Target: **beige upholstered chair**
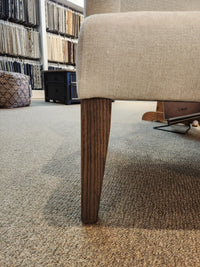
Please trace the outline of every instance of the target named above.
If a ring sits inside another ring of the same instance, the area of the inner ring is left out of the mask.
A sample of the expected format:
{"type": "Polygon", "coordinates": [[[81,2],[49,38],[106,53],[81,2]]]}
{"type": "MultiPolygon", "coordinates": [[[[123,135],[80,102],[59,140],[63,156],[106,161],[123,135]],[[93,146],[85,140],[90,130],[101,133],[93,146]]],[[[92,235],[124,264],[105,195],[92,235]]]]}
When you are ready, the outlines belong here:
{"type": "Polygon", "coordinates": [[[85,12],[86,18],[80,33],[77,56],[78,93],[81,100],[81,148],[82,166],[81,170],[82,182],[82,222],[87,223],[93,223],[97,221],[98,213],[110,129],[111,107],[111,99],[120,100],[200,101],[200,0],[86,0],[85,5],[85,12]]]}

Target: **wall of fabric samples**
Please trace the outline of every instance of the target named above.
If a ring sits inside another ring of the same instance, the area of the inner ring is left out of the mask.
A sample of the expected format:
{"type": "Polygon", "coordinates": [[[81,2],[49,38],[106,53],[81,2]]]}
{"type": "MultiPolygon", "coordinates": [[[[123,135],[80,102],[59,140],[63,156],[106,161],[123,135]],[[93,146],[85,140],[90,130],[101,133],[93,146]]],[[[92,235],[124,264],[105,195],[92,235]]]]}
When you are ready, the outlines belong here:
{"type": "MultiPolygon", "coordinates": [[[[0,70],[19,72],[30,76],[31,79],[32,89],[42,89],[41,73],[42,69],[40,46],[40,35],[39,28],[40,24],[39,13],[39,0],[0,0],[0,31],[1,35],[0,42],[0,70]]],[[[59,66],[54,69],[75,69],[76,51],[78,36],[83,19],[83,15],[79,11],[77,12],[66,6],[56,2],[60,0],[45,0],[46,10],[46,22],[48,57],[48,65],[54,64],[59,66]]]]}
{"type": "Polygon", "coordinates": [[[19,23],[23,23],[27,25],[39,25],[39,15],[37,11],[39,7],[39,5],[38,0],[0,0],[0,18],[6,19],[19,23]]]}
{"type": "Polygon", "coordinates": [[[55,62],[64,63],[68,64],[75,65],[76,60],[76,56],[77,42],[79,31],[84,19],[83,14],[79,13],[59,4],[53,2],[48,0],[46,3],[46,19],[47,35],[48,57],[49,62],[55,62]]]}
{"type": "Polygon", "coordinates": [[[24,60],[18,60],[14,58],[0,57],[0,70],[12,72],[16,72],[24,74],[30,76],[30,79],[32,88],[36,89],[40,89],[42,88],[41,71],[41,64],[37,62],[33,63],[35,62],[24,60]]]}
{"type": "Polygon", "coordinates": [[[48,60],[52,62],[57,62],[69,64],[73,64],[74,65],[76,61],[76,54],[77,42],[74,41],[58,35],[48,33],[47,35],[48,53],[48,60]]]}
{"type": "Polygon", "coordinates": [[[0,23],[0,30],[1,34],[0,45],[0,53],[3,54],[7,54],[16,56],[29,58],[40,59],[40,53],[39,36],[39,32],[31,28],[20,26],[22,25],[16,25],[13,23],[1,20],[0,23]]]}
{"type": "Polygon", "coordinates": [[[46,21],[47,31],[66,35],[77,38],[80,30],[81,25],[83,21],[83,15],[67,8],[49,1],[46,1],[46,12],[47,16],[46,21]]]}

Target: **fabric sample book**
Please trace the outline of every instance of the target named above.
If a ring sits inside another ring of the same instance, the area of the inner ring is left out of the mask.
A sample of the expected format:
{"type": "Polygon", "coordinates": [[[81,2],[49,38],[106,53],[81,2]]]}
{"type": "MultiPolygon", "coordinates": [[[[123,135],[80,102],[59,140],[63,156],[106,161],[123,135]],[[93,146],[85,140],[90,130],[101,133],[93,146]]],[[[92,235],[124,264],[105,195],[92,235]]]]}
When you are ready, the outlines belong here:
{"type": "Polygon", "coordinates": [[[4,59],[0,59],[0,70],[5,71],[12,72],[16,72],[24,74],[29,76],[32,88],[33,89],[40,89],[42,88],[41,71],[41,65],[32,63],[33,64],[27,63],[22,62],[24,61],[15,61],[7,60],[5,57],[4,59]]]}
{"type": "Polygon", "coordinates": [[[67,35],[77,38],[80,30],[81,25],[83,21],[83,15],[59,5],[51,2],[46,2],[46,12],[47,16],[46,20],[47,26],[47,31],[64,34],[67,35]]]}
{"type": "Polygon", "coordinates": [[[19,23],[24,23],[28,25],[33,25],[38,26],[39,24],[39,0],[0,0],[0,18],[11,20],[11,21],[19,23]]]}
{"type": "Polygon", "coordinates": [[[0,31],[1,35],[0,44],[0,54],[5,54],[30,58],[40,59],[40,55],[39,34],[40,33],[30,28],[26,28],[19,25],[15,26],[12,24],[7,22],[1,21],[0,22],[0,31]]]}
{"type": "Polygon", "coordinates": [[[71,41],[70,40],[58,35],[52,34],[48,34],[47,37],[48,56],[48,60],[54,62],[67,63],[71,64],[75,64],[75,59],[77,43],[71,41]]]}

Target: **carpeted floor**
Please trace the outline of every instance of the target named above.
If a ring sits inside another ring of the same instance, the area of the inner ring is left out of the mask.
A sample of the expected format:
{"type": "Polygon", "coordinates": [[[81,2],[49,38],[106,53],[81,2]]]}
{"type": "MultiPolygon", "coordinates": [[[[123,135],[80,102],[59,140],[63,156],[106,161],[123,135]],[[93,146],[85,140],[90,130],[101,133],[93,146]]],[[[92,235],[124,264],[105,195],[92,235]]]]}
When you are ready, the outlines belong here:
{"type": "Polygon", "coordinates": [[[141,121],[142,114],[146,111],[155,110],[155,103],[133,102],[113,102],[112,125],[101,204],[99,213],[100,219],[96,226],[83,226],[80,220],[80,105],[69,106],[52,103],[46,103],[39,99],[32,101],[31,107],[8,110],[0,110],[0,267],[7,266],[11,267],[20,266],[75,266],[171,266],[200,266],[200,171],[199,167],[200,155],[200,133],[199,129],[193,129],[186,136],[153,130],[154,123],[141,121]]]}

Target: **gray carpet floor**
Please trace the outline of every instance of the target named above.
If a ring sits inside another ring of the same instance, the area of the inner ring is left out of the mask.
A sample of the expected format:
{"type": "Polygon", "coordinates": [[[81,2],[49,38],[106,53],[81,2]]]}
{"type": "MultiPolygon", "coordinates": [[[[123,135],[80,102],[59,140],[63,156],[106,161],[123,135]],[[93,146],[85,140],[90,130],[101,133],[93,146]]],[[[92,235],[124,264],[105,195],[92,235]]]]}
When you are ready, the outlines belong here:
{"type": "Polygon", "coordinates": [[[142,114],[147,111],[155,110],[155,102],[114,102],[112,110],[112,123],[110,140],[98,224],[91,226],[83,226],[80,219],[80,105],[69,106],[52,103],[46,103],[41,100],[33,100],[30,107],[8,110],[0,110],[0,267],[31,266],[152,266],[200,266],[200,173],[199,169],[200,153],[200,131],[194,128],[186,135],[181,135],[154,130],[152,126],[157,124],[141,121],[142,114]]]}

